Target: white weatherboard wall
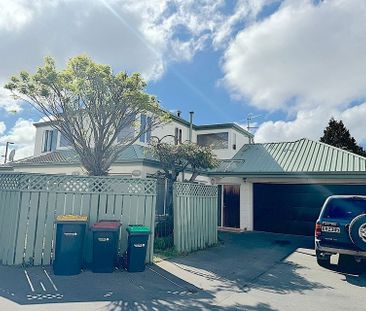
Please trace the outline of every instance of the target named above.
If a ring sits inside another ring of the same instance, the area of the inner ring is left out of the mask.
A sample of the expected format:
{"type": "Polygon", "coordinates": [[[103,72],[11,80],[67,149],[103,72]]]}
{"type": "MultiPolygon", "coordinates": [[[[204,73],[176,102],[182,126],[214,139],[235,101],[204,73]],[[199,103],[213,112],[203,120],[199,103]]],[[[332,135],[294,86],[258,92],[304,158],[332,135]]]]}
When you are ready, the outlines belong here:
{"type": "MultiPolygon", "coordinates": [[[[7,265],[18,265],[24,263],[38,265],[49,265],[54,257],[55,237],[55,218],[59,215],[71,214],[88,216],[88,228],[97,221],[103,219],[118,220],[122,222],[119,247],[122,252],[127,248],[127,238],[126,227],[130,224],[142,224],[154,229],[156,194],[156,180],[134,179],[122,177],[88,177],[57,175],[23,174],[0,174],[0,263],[7,265]]],[[[87,228],[84,244],[84,260],[88,265],[92,260],[92,233],[87,228]]],[[[146,261],[152,261],[154,236],[150,234],[146,261]]]]}

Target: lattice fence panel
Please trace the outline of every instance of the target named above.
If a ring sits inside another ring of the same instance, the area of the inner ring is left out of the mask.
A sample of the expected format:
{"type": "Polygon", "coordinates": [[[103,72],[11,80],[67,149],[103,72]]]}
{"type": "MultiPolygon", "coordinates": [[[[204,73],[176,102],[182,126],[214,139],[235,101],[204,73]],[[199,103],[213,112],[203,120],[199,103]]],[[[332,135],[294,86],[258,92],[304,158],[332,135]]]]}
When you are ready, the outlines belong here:
{"type": "Polygon", "coordinates": [[[175,183],[174,185],[174,189],[177,196],[190,196],[188,197],[195,196],[212,197],[216,197],[218,194],[218,187],[216,186],[205,185],[190,183],[175,183]]]}
{"type": "MultiPolygon", "coordinates": [[[[55,217],[63,214],[86,215],[89,221],[88,228],[99,219],[113,219],[122,221],[120,241],[120,249],[123,253],[127,246],[127,240],[126,227],[130,224],[142,224],[154,229],[155,222],[156,186],[156,179],[137,179],[120,176],[106,177],[97,177],[58,175],[26,174],[2,173],[0,177],[0,263],[8,265],[25,263],[36,265],[47,265],[51,263],[54,257],[55,237],[55,217]]],[[[84,257],[86,263],[91,263],[92,245],[92,233],[87,229],[85,242],[84,257]]],[[[148,251],[146,261],[152,261],[154,236],[152,233],[149,240],[148,251]]]]}
{"type": "Polygon", "coordinates": [[[0,174],[0,189],[3,190],[19,190],[20,186],[20,183],[21,175],[19,174],[1,173],[3,174],[0,174]]]}
{"type": "Polygon", "coordinates": [[[95,177],[81,176],[59,175],[27,174],[10,174],[4,173],[0,175],[0,189],[5,190],[16,190],[39,191],[73,192],[119,193],[139,195],[152,194],[156,194],[156,181],[149,179],[138,179],[122,177],[95,177]]]}

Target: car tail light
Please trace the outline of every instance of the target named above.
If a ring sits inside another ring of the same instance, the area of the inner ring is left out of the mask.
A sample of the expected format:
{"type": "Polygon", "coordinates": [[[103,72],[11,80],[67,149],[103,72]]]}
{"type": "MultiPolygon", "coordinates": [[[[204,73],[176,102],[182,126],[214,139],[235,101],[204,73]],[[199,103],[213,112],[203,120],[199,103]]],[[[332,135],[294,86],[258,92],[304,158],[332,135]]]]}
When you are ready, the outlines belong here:
{"type": "Polygon", "coordinates": [[[315,237],[318,238],[321,234],[321,229],[322,225],[320,223],[316,223],[315,228],[315,237]]]}

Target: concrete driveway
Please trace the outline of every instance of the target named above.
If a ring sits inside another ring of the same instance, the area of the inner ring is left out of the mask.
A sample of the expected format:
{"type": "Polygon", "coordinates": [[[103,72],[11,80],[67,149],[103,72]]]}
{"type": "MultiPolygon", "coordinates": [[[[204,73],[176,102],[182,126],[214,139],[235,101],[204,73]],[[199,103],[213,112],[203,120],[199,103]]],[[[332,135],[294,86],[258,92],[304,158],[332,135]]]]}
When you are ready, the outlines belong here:
{"type": "Polygon", "coordinates": [[[159,266],[182,279],[196,286],[214,298],[210,300],[211,309],[240,310],[295,310],[299,311],[320,310],[365,310],[366,302],[366,276],[353,275],[324,269],[317,265],[314,251],[313,250],[313,238],[258,232],[250,232],[241,234],[220,233],[223,244],[219,247],[213,248],[186,256],[159,263],[159,266]]]}
{"type": "Polygon", "coordinates": [[[38,267],[24,269],[20,267],[0,267],[0,310],[106,310],[223,310],[304,310],[308,311],[321,309],[330,310],[364,310],[366,303],[365,289],[366,285],[366,277],[341,273],[323,269],[316,264],[311,238],[274,234],[249,232],[241,234],[221,233],[220,237],[222,241],[220,246],[149,266],[144,273],[130,273],[117,271],[111,274],[94,274],[86,271],[77,276],[69,277],[54,276],[50,268],[43,269],[38,267]]]}

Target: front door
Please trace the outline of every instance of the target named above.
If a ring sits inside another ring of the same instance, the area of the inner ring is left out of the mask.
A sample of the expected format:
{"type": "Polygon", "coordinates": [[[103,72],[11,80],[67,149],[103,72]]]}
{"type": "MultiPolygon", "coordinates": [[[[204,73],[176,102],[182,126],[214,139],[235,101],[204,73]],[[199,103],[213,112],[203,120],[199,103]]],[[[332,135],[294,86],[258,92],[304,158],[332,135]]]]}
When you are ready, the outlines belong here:
{"type": "Polygon", "coordinates": [[[224,227],[240,228],[240,185],[223,185],[223,205],[222,212],[223,210],[222,217],[223,221],[222,223],[224,227]]]}

